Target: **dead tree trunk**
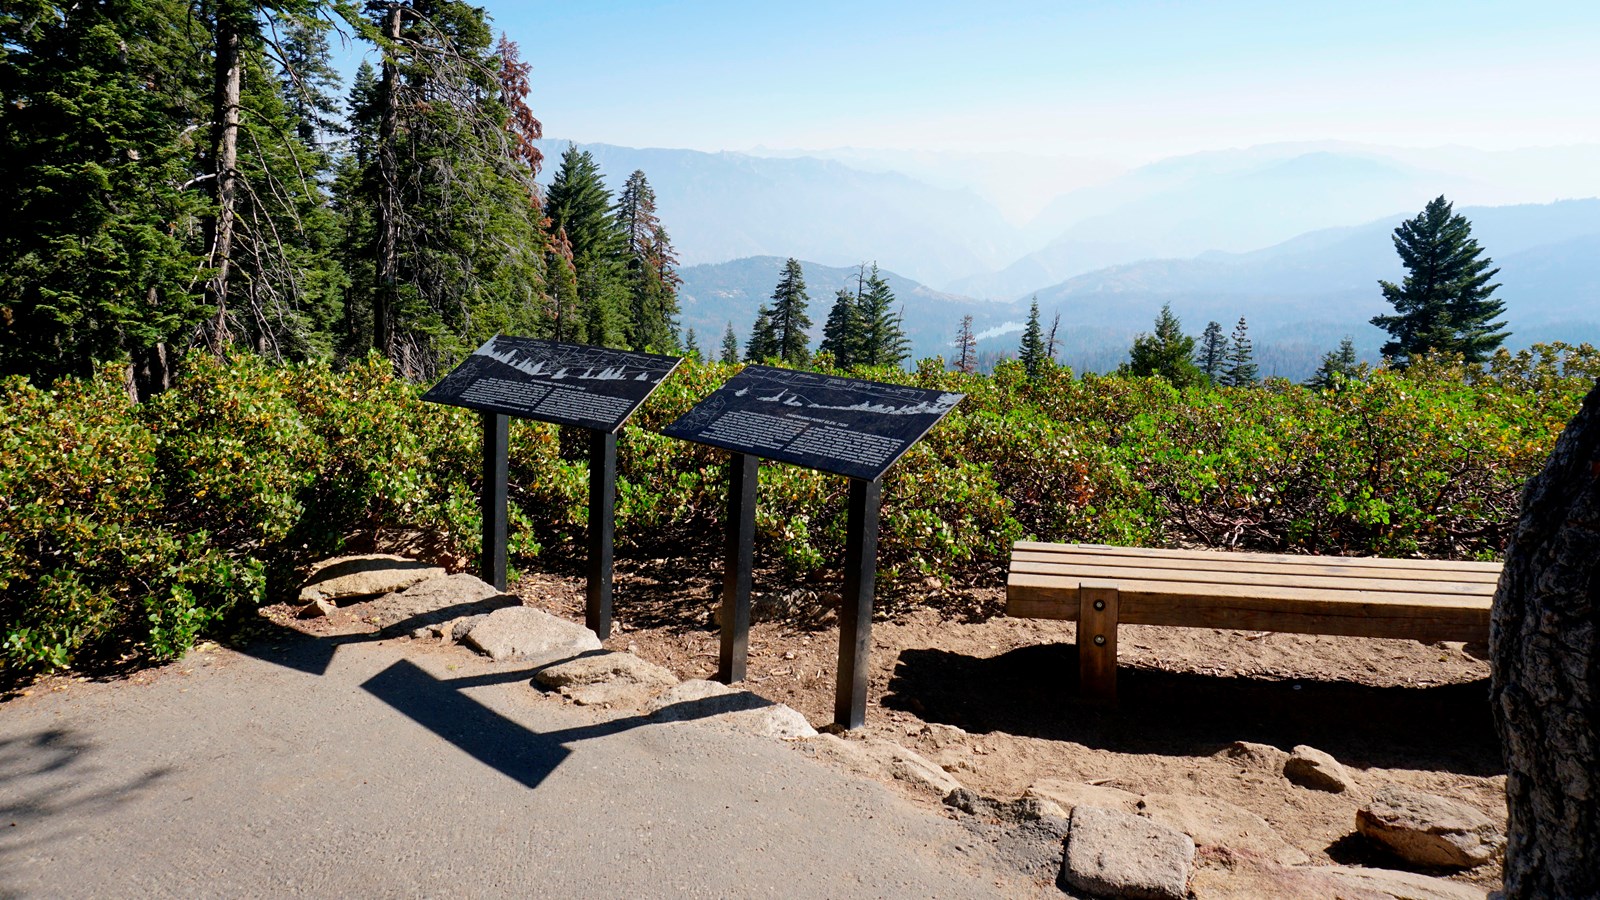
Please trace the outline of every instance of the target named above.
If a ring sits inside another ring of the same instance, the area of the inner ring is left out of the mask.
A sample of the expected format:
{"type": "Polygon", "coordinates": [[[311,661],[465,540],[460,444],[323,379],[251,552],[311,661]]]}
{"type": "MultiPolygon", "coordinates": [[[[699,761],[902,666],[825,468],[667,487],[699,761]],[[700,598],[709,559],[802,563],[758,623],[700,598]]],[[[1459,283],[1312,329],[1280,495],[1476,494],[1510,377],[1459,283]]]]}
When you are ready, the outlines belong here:
{"type": "Polygon", "coordinates": [[[1504,867],[1507,898],[1589,898],[1600,896],[1600,428],[1600,385],[1598,381],[1575,418],[1567,425],[1543,471],[1528,483],[1494,603],[1491,624],[1491,702],[1507,766],[1508,845],[1504,867]]]}
{"type": "Polygon", "coordinates": [[[215,313],[204,328],[207,347],[215,355],[222,356],[231,340],[227,320],[227,295],[233,247],[238,173],[237,158],[241,87],[241,16],[249,15],[249,7],[242,10],[229,3],[221,3],[216,10],[213,110],[212,181],[216,210],[207,223],[209,260],[214,269],[205,286],[205,300],[215,313]]]}
{"type": "MultiPolygon", "coordinates": [[[[373,346],[391,360],[397,362],[394,320],[398,282],[400,193],[397,155],[399,71],[393,46],[385,49],[380,86],[381,108],[377,151],[378,175],[378,201],[376,205],[377,251],[373,300],[373,346]]],[[[385,33],[390,40],[397,42],[401,34],[401,5],[397,3],[388,9],[385,33]]]]}

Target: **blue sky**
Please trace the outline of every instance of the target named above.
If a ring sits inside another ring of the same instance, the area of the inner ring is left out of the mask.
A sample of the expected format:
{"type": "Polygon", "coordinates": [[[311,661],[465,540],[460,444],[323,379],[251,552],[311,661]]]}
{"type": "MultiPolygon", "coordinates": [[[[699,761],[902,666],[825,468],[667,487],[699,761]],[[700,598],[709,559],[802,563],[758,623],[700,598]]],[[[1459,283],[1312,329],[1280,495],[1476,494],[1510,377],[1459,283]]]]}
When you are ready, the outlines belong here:
{"type": "Polygon", "coordinates": [[[1600,3],[1556,2],[1127,2],[853,3],[488,2],[496,27],[518,42],[534,67],[531,103],[551,137],[642,146],[718,149],[863,147],[893,149],[974,150],[1113,157],[1129,163],[1200,150],[1288,140],[1345,140],[1408,146],[1464,145],[1486,149],[1600,142],[1600,3]]]}

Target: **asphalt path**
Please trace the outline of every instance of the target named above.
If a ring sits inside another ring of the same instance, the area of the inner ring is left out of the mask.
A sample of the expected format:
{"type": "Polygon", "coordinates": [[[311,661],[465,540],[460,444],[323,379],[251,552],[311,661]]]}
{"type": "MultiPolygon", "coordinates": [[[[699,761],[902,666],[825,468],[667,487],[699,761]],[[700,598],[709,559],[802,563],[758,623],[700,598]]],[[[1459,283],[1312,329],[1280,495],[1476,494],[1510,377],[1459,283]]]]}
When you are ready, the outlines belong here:
{"type": "Polygon", "coordinates": [[[424,896],[451,897],[1036,897],[1044,889],[980,861],[964,828],[877,785],[836,771],[781,743],[693,723],[665,725],[573,707],[532,688],[526,668],[478,659],[457,648],[426,648],[410,641],[284,639],[240,651],[214,647],[133,680],[44,687],[0,705],[0,897],[424,896]]]}

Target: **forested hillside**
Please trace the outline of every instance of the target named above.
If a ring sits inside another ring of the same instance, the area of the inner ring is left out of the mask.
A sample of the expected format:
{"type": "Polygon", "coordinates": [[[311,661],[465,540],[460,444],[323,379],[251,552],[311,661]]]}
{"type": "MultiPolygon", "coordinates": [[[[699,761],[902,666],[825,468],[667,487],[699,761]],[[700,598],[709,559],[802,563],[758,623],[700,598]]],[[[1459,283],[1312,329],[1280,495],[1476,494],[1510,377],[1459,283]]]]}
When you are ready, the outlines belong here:
{"type": "Polygon", "coordinates": [[[495,35],[483,9],[450,0],[353,5],[296,1],[262,5],[226,0],[200,4],[116,1],[103,4],[23,3],[0,12],[1,199],[11,219],[0,241],[0,373],[48,378],[91,372],[98,361],[129,361],[131,390],[145,398],[171,385],[175,358],[195,346],[218,358],[249,351],[279,362],[354,359],[376,348],[407,377],[428,378],[495,331],[674,349],[675,253],[644,172],[635,171],[614,194],[588,155],[568,152],[542,191],[541,123],[528,105],[530,68],[516,44],[495,35]],[[354,40],[374,47],[378,60],[341,85],[330,56],[330,40],[354,40]]]}

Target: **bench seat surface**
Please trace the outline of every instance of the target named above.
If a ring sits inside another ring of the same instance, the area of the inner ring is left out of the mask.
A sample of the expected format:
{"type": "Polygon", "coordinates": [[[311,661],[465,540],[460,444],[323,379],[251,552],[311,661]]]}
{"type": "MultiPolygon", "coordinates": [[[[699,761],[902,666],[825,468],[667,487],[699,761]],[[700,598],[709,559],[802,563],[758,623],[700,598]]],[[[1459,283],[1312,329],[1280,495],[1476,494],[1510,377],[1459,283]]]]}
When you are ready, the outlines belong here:
{"type": "Polygon", "coordinates": [[[1007,591],[1007,615],[1030,618],[1077,619],[1081,587],[1109,587],[1118,590],[1117,621],[1126,623],[1431,640],[1481,641],[1487,639],[1490,609],[1500,570],[1498,563],[1279,555],[1019,542],[1014,547],[1007,591]]]}

